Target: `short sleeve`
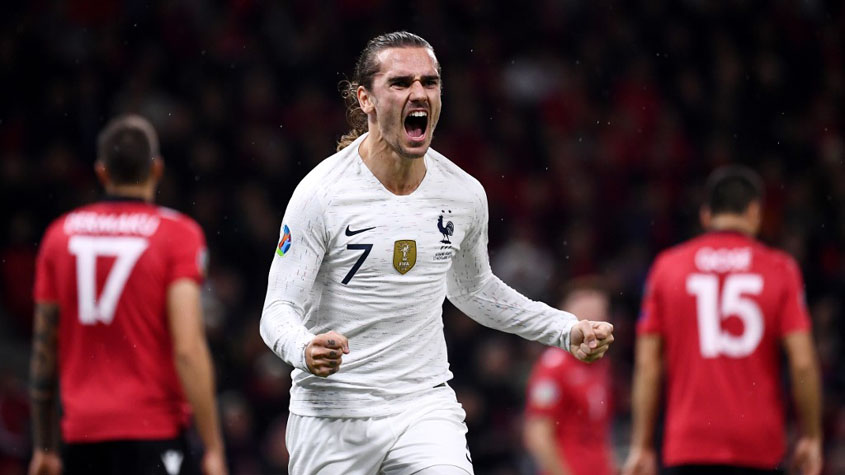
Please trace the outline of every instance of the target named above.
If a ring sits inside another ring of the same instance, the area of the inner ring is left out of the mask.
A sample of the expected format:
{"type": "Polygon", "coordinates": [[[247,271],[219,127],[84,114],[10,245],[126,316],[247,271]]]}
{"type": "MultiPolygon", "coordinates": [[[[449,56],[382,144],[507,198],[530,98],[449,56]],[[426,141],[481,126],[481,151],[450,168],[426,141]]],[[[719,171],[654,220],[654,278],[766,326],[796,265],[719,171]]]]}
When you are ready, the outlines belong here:
{"type": "Polygon", "coordinates": [[[785,336],[792,332],[808,330],[811,326],[811,321],[806,305],[803,281],[799,267],[791,257],[786,261],[785,283],[783,292],[780,319],[780,335],[785,336]]]}
{"type": "Polygon", "coordinates": [[[548,349],[538,361],[533,370],[526,389],[526,416],[556,417],[559,412],[559,407],[563,399],[564,392],[563,383],[563,375],[566,355],[559,349],[548,349]]]}
{"type": "Polygon", "coordinates": [[[59,247],[57,232],[54,224],[46,231],[39,248],[36,260],[35,280],[33,292],[35,302],[54,302],[58,300],[58,291],[56,283],[56,276],[55,261],[59,247]]]}
{"type": "Polygon", "coordinates": [[[637,334],[660,334],[664,331],[663,324],[663,317],[659,300],[660,296],[660,259],[656,260],[649,273],[644,287],[642,303],[636,329],[637,334]]]}
{"type": "Polygon", "coordinates": [[[207,269],[207,250],[205,236],[199,225],[192,220],[186,219],[175,222],[174,234],[169,241],[171,246],[171,260],[167,280],[168,285],[179,279],[187,278],[200,283],[204,280],[207,269]]]}

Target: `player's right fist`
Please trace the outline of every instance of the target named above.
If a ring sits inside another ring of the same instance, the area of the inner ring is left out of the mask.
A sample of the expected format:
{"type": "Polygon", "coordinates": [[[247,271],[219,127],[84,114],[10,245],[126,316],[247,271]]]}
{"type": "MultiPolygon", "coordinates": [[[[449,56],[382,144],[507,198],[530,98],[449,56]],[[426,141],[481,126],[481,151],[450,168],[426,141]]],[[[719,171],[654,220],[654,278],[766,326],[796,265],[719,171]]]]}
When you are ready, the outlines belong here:
{"type": "Polygon", "coordinates": [[[346,337],[334,331],[316,335],[312,341],[305,347],[305,359],[307,367],[312,374],[322,377],[327,377],[337,372],[341,366],[342,360],[342,355],[349,353],[348,341],[346,337]]]}

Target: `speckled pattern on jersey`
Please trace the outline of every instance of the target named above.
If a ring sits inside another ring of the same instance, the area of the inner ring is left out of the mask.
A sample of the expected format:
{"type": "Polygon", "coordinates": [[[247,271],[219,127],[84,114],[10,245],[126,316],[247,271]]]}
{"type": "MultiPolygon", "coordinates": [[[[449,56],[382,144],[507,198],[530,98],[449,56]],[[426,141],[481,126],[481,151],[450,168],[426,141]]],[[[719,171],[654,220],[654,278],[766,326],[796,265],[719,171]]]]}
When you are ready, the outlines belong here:
{"type": "Polygon", "coordinates": [[[575,317],[525,298],[491,274],[487,253],[487,202],[482,185],[440,154],[430,149],[424,157],[427,172],[417,191],[400,197],[389,192],[368,169],[356,151],[364,137],[321,163],[302,180],[290,200],[283,221],[295,242],[282,257],[275,255],[270,271],[267,296],[261,324],[261,335],[277,355],[294,366],[291,410],[294,414],[333,417],[373,417],[398,413],[416,393],[451,379],[441,318],[444,297],[480,323],[550,345],[564,346],[575,317]],[[325,379],[308,374],[302,351],[314,335],[333,330],[349,338],[350,353],[344,356],[341,371],[325,379]]]}

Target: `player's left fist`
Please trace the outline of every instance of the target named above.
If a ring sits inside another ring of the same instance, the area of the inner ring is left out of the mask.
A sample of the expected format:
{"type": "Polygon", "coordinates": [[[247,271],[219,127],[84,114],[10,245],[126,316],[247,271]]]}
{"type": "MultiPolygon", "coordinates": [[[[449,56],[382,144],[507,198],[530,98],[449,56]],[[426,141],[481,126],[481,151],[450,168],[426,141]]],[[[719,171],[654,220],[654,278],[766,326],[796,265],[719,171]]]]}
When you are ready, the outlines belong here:
{"type": "Polygon", "coordinates": [[[588,363],[600,359],[608,351],[610,344],[614,341],[613,332],[613,325],[607,322],[580,320],[572,327],[570,334],[570,353],[580,360],[588,363]]]}
{"type": "Polygon", "coordinates": [[[337,372],[340,368],[342,361],[342,355],[350,353],[348,340],[345,336],[333,331],[331,331],[315,336],[305,349],[305,360],[308,370],[314,375],[325,378],[337,372]]]}

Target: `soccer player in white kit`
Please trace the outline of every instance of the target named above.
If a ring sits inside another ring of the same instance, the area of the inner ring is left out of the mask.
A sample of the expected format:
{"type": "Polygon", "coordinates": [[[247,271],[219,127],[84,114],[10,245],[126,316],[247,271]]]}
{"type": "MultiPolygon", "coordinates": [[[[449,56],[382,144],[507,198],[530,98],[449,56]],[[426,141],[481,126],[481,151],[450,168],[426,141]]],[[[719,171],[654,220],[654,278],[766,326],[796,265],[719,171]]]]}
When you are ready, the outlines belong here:
{"type": "Polygon", "coordinates": [[[465,413],[447,382],[451,379],[443,330],[442,307],[445,296],[461,311],[486,326],[571,351],[578,359],[589,362],[602,357],[613,340],[611,324],[576,319],[573,315],[525,298],[492,274],[487,253],[488,208],[483,185],[429,146],[441,109],[440,66],[428,41],[407,32],[395,32],[372,38],[359,58],[349,90],[361,120],[341,141],[338,152],[317,165],[298,185],[288,204],[270,274],[260,328],[262,339],[281,358],[294,367],[286,440],[290,456],[289,472],[294,475],[379,474],[473,474],[471,458],[466,442],[465,413]]]}

